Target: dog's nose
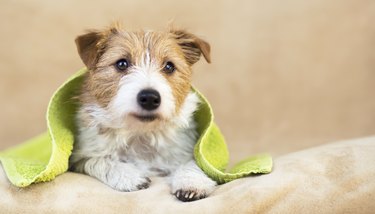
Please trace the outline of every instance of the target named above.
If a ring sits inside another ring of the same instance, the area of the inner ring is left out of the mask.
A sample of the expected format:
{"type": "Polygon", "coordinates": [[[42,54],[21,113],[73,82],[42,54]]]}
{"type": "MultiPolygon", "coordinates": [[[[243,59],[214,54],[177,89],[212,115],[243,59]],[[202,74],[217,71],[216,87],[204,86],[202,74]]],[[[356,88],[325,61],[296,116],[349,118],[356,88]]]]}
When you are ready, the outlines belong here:
{"type": "Polygon", "coordinates": [[[140,91],[137,96],[137,100],[139,105],[144,109],[149,111],[157,109],[160,105],[161,101],[161,98],[159,92],[153,89],[146,89],[141,91],[140,91]]]}

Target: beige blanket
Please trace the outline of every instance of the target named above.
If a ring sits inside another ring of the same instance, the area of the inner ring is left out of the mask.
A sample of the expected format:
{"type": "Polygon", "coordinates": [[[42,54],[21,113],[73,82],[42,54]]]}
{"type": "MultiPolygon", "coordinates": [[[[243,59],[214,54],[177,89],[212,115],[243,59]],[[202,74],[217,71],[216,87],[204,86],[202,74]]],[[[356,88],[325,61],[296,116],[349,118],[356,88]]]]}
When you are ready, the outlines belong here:
{"type": "Polygon", "coordinates": [[[274,170],[271,174],[240,179],[220,186],[210,197],[196,202],[181,202],[169,193],[169,188],[163,178],[153,178],[151,187],[146,190],[128,193],[115,191],[91,177],[73,173],[65,173],[52,182],[33,185],[29,188],[21,189],[12,186],[7,180],[2,171],[0,173],[0,210],[4,213],[38,213],[42,212],[53,213],[173,213],[375,213],[375,137],[365,138],[340,142],[285,155],[275,159],[275,165],[274,170]]]}

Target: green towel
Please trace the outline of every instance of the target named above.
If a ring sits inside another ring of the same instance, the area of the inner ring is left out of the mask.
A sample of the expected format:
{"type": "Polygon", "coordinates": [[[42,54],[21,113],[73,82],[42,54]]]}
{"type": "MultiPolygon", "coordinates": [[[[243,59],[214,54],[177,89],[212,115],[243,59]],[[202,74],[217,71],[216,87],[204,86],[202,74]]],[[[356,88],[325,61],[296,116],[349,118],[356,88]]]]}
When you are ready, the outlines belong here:
{"type": "MultiPolygon", "coordinates": [[[[76,91],[78,91],[83,79],[83,75],[87,70],[83,68],[65,82],[53,95],[48,106],[47,115],[46,115],[48,131],[41,135],[15,147],[9,149],[0,153],[0,160],[9,179],[15,186],[22,187],[26,187],[33,183],[43,182],[52,180],[58,175],[67,171],[68,167],[68,161],[73,147],[75,130],[74,116],[77,109],[77,104],[72,97],[76,91]]],[[[202,102],[195,114],[195,119],[198,125],[199,138],[194,150],[194,156],[198,165],[207,175],[220,184],[239,178],[253,174],[264,173],[269,173],[272,169],[272,158],[266,154],[255,156],[245,160],[236,165],[228,172],[224,172],[228,163],[229,156],[224,139],[219,129],[213,121],[213,115],[212,110],[207,100],[194,87],[193,89],[199,96],[202,102]]]]}

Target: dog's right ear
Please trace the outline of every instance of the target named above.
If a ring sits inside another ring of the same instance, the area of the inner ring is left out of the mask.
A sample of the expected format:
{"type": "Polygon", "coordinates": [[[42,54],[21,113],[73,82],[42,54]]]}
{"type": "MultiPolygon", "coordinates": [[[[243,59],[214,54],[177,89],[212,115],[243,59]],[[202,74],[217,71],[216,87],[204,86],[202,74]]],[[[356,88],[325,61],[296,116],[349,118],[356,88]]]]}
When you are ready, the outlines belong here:
{"type": "Polygon", "coordinates": [[[75,41],[79,55],[83,62],[87,67],[87,68],[92,69],[95,65],[98,59],[99,51],[99,43],[103,36],[101,32],[97,31],[89,31],[88,33],[78,36],[75,40],[75,41]]]}
{"type": "Polygon", "coordinates": [[[183,52],[188,63],[192,65],[198,61],[200,58],[202,54],[208,63],[212,62],[211,61],[210,52],[210,47],[209,43],[208,43],[202,39],[184,30],[175,29],[171,26],[169,31],[173,36],[182,49],[182,53],[183,52]]]}

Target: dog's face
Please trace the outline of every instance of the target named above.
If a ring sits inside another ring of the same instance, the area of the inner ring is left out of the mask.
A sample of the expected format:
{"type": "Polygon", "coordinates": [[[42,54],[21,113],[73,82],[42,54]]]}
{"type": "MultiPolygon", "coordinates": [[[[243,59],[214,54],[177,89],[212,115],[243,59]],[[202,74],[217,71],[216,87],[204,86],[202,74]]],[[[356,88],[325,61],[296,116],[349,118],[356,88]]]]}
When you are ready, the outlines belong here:
{"type": "Polygon", "coordinates": [[[76,38],[76,44],[81,58],[89,70],[87,74],[81,98],[82,103],[95,104],[106,110],[108,120],[117,124],[124,124],[141,127],[169,120],[178,115],[190,90],[192,73],[191,66],[200,59],[201,53],[209,63],[210,61],[210,47],[208,43],[183,30],[153,31],[144,31],[128,32],[117,25],[106,30],[100,31],[92,31],[76,38]]]}

